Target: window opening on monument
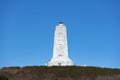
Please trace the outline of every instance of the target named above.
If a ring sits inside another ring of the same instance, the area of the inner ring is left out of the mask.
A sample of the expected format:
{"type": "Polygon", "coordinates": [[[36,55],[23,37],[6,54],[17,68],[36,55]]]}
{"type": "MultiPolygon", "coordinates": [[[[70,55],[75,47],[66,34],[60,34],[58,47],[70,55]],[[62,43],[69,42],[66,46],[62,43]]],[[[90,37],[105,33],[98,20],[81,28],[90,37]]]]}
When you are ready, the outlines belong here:
{"type": "Polygon", "coordinates": [[[57,45],[61,45],[63,44],[59,44],[57,45]]]}
{"type": "Polygon", "coordinates": [[[61,32],[59,33],[57,33],[61,35],[63,33],[61,32]]]}
{"type": "Polygon", "coordinates": [[[63,55],[60,55],[62,54],[58,55],[60,57],[63,55]]]}

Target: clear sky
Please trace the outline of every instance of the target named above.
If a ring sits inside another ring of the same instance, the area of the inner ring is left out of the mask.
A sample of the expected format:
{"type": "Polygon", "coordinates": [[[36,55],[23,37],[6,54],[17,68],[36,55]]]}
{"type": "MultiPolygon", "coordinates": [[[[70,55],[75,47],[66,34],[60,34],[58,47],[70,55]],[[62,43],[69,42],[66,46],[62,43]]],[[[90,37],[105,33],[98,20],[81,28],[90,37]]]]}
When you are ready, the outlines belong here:
{"type": "Polygon", "coordinates": [[[120,0],[0,0],[0,67],[11,66],[31,66],[36,65],[40,66],[45,64],[50,58],[51,60],[53,49],[53,42],[55,26],[57,25],[59,21],[63,21],[64,23],[67,27],[68,41],[69,53],[70,58],[73,60],[75,65],[80,65],[97,66],[101,67],[120,68],[120,0]]]}

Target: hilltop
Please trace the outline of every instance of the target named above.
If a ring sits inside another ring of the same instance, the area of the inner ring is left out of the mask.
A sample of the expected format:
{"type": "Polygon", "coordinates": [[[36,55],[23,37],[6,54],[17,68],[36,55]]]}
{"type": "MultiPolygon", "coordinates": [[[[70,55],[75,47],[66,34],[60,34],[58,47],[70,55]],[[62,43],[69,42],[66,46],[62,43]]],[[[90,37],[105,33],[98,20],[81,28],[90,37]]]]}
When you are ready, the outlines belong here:
{"type": "Polygon", "coordinates": [[[5,76],[9,79],[7,80],[120,80],[120,69],[103,68],[95,67],[88,67],[72,66],[67,66],[63,67],[61,66],[57,67],[53,66],[55,67],[39,66],[27,66],[23,67],[5,67],[1,69],[0,70],[0,74],[1,76],[5,76]]]}

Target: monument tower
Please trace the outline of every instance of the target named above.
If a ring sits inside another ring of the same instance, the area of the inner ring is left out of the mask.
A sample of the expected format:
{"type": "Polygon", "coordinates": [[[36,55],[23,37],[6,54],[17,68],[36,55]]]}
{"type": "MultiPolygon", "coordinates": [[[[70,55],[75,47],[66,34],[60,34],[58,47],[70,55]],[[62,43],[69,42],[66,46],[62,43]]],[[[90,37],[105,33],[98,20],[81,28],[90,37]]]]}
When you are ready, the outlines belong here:
{"type": "Polygon", "coordinates": [[[50,66],[72,66],[73,64],[72,59],[71,61],[68,55],[68,50],[67,39],[66,26],[62,23],[64,22],[59,22],[59,23],[56,27],[54,35],[54,39],[53,54],[52,58],[50,61],[49,60],[47,65],[50,66]]]}

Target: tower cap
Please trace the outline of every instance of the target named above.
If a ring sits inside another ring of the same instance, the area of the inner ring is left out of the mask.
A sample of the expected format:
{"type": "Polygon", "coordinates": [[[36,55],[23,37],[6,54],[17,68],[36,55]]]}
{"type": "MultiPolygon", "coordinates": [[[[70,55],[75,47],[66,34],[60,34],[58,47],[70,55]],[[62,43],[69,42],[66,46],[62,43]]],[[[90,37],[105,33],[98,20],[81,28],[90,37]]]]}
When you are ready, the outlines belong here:
{"type": "Polygon", "coordinates": [[[59,22],[59,24],[63,24],[63,22],[59,22]]]}

